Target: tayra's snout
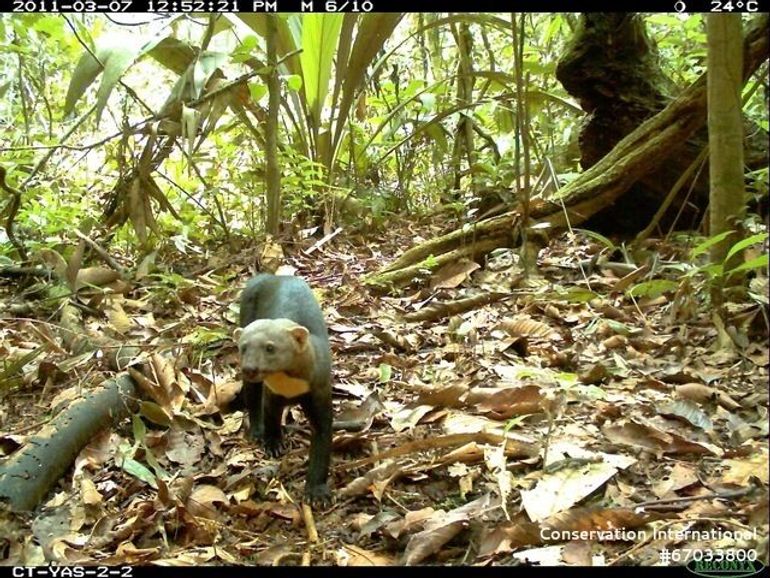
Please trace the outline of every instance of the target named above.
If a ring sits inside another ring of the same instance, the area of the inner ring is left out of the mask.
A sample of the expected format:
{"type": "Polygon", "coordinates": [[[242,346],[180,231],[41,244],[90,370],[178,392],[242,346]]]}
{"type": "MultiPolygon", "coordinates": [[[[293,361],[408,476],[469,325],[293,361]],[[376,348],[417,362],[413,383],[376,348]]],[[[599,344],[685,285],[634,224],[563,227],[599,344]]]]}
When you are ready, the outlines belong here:
{"type": "Polygon", "coordinates": [[[241,371],[243,380],[247,382],[251,382],[254,383],[263,381],[265,376],[265,372],[258,368],[250,367],[242,367],[241,371]]]}

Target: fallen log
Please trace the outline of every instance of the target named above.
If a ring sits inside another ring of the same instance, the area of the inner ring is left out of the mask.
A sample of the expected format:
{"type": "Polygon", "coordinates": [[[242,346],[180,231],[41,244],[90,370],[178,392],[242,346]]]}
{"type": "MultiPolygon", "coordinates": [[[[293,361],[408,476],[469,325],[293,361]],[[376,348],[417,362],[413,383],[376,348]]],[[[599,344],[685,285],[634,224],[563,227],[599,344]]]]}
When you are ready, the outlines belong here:
{"type": "MultiPolygon", "coordinates": [[[[0,501],[5,501],[12,511],[24,511],[33,509],[39,504],[70,467],[81,450],[98,433],[135,410],[138,396],[136,381],[126,372],[106,381],[102,387],[85,392],[81,398],[72,403],[41,429],[39,433],[29,438],[24,446],[0,470],[0,501]]],[[[69,351],[76,354],[99,349],[105,351],[105,360],[110,368],[117,371],[128,368],[140,350],[134,347],[123,347],[103,337],[88,334],[82,323],[79,310],[70,304],[63,308],[60,321],[62,342],[69,351]]]]}
{"type": "Polygon", "coordinates": [[[73,403],[48,424],[36,435],[28,439],[24,448],[17,453],[11,461],[0,470],[0,500],[5,500],[13,511],[31,510],[37,506],[69,468],[83,447],[100,431],[134,410],[133,401],[136,397],[135,381],[125,373],[106,382],[102,388],[85,393],[82,398],[73,403]]]}

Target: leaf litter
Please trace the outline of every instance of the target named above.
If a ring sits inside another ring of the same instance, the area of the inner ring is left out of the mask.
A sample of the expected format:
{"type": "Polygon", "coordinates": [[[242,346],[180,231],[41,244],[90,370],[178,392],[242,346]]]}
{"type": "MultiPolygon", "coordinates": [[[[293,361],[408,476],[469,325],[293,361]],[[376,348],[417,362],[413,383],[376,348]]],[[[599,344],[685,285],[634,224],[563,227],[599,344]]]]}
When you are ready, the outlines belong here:
{"type": "MultiPolygon", "coordinates": [[[[767,306],[736,304],[736,325],[718,329],[695,294],[666,293],[668,278],[659,297],[629,296],[629,288],[650,273],[644,267],[618,272],[598,266],[587,272],[574,265],[592,246],[580,237],[564,235],[540,253],[538,275],[523,280],[515,260],[498,252],[485,263],[460,262],[437,271],[430,279],[391,295],[375,295],[362,280],[408,244],[415,232],[392,229],[390,237],[371,242],[338,236],[318,247],[288,256],[266,244],[262,258],[282,259],[315,288],[326,314],[333,351],[335,419],[347,428],[335,432],[331,483],[338,496],[332,508],[309,512],[300,507],[310,432],[301,410],[291,410],[286,417],[289,452],[281,459],[272,459],[244,437],[245,414],[230,407],[240,388],[236,347],[232,340],[239,289],[249,277],[247,259],[218,256],[216,267],[190,262],[182,283],[162,282],[144,271],[128,290],[94,296],[93,286],[121,281],[100,268],[82,269],[74,283],[103,315],[88,318],[87,327],[139,346],[153,371],[136,375],[144,398],[137,415],[92,439],[44,505],[31,518],[14,519],[14,539],[5,538],[6,561],[12,563],[206,565],[213,564],[372,565],[653,564],[661,548],[709,547],[709,542],[655,530],[744,530],[754,538],[719,541],[718,546],[767,549],[768,415],[767,306]],[[458,312],[439,303],[474,298],[477,307],[458,312]],[[725,349],[720,331],[738,337],[725,349]],[[420,311],[432,313],[406,322],[420,311]]],[[[9,360],[0,379],[0,459],[9,459],[59,408],[110,376],[96,354],[70,354],[51,325],[38,319],[0,318],[0,353],[9,360]]]]}

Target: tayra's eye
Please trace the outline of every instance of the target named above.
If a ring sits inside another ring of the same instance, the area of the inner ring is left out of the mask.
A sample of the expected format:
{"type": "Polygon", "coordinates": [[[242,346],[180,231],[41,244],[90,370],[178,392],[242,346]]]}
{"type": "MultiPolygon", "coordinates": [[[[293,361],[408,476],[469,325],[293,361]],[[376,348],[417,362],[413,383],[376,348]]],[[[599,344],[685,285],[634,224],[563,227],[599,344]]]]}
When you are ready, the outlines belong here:
{"type": "Polygon", "coordinates": [[[269,354],[271,354],[275,352],[275,348],[274,344],[270,343],[268,343],[269,344],[266,344],[264,350],[269,354]]]}

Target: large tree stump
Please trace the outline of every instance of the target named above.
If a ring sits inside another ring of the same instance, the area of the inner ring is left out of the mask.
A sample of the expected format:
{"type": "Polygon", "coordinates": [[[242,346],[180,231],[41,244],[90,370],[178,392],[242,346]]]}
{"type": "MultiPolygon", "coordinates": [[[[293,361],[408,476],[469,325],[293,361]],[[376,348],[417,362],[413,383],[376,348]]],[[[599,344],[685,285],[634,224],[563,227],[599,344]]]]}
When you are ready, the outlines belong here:
{"type": "MultiPolygon", "coordinates": [[[[647,36],[642,16],[634,14],[612,13],[582,14],[580,25],[557,66],[556,75],[566,90],[577,99],[588,115],[580,131],[579,140],[582,167],[586,169],[597,163],[624,137],[635,130],[641,123],[659,112],[672,101],[676,88],[673,82],[665,76],[658,64],[659,55],[647,36]]],[[[676,152],[664,160],[655,170],[645,175],[615,204],[600,211],[587,225],[605,231],[637,231],[647,224],[675,183],[709,142],[705,122],[676,152]]],[[[678,195],[662,220],[663,225],[671,225],[681,209],[684,226],[696,224],[709,201],[708,164],[683,186],[682,191],[693,190],[688,203],[684,202],[685,194],[678,195]]],[[[768,164],[767,132],[747,121],[746,126],[746,161],[749,168],[760,168],[768,164]]]]}

